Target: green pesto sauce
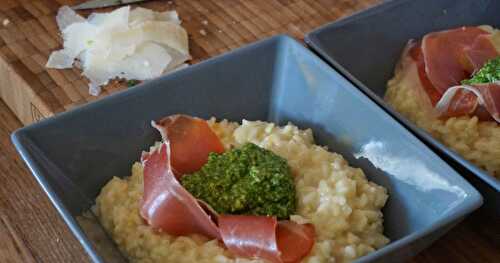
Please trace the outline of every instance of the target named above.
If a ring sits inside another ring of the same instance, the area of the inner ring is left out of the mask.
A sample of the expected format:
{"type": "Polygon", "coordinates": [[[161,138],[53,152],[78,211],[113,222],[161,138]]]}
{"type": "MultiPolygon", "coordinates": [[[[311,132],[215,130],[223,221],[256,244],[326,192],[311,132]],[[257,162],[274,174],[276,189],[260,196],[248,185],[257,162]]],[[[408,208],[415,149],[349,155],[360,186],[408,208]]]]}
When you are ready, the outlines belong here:
{"type": "Polygon", "coordinates": [[[181,183],[193,196],[206,202],[220,214],[236,214],[276,216],[280,219],[287,219],[295,212],[296,206],[295,186],[291,172],[286,160],[265,149],[251,143],[247,143],[238,149],[233,149],[221,154],[211,153],[206,164],[198,172],[182,177],[181,183]]]}
{"type": "Polygon", "coordinates": [[[138,80],[128,80],[127,82],[127,86],[130,87],[132,87],[140,83],[140,81],[138,80]]]}
{"type": "Polygon", "coordinates": [[[500,57],[498,57],[488,61],[481,69],[474,74],[472,76],[470,79],[464,80],[460,83],[464,84],[469,85],[475,84],[490,83],[497,81],[500,81],[500,57]]]}

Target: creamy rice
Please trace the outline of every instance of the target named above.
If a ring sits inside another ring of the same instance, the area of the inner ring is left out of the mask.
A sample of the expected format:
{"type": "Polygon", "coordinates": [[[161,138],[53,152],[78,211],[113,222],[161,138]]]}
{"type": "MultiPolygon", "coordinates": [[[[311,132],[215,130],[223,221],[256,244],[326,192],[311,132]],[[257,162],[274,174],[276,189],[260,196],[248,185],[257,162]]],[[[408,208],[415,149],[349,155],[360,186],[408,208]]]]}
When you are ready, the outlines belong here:
{"type": "Polygon", "coordinates": [[[420,80],[415,79],[416,73],[416,68],[406,69],[401,68],[407,65],[403,62],[396,70],[394,78],[388,82],[385,96],[385,100],[397,111],[414,123],[428,132],[435,138],[461,155],[466,159],[488,172],[495,177],[500,178],[500,127],[496,122],[490,121],[479,121],[477,117],[471,116],[452,117],[445,120],[439,119],[433,112],[427,97],[416,89],[413,83],[420,80]]]}
{"type": "MultiPolygon", "coordinates": [[[[275,153],[288,160],[295,179],[298,203],[297,215],[293,215],[291,219],[299,223],[309,222],[315,225],[317,235],[315,244],[309,256],[302,262],[348,262],[382,247],[390,241],[383,234],[383,217],[381,209],[385,204],[388,197],[386,189],[367,180],[362,170],[350,167],[341,155],[327,151],[324,147],[315,146],[311,130],[299,130],[296,126],[289,124],[283,127],[278,127],[271,123],[243,121],[242,125],[225,121],[217,122],[213,119],[208,122],[226,148],[238,147],[247,142],[252,142],[275,153]]],[[[135,163],[132,168],[132,176],[122,179],[115,177],[103,188],[96,201],[95,211],[105,229],[109,232],[122,251],[134,262],[261,262],[263,261],[236,258],[223,248],[219,242],[197,235],[176,237],[165,234],[156,233],[145,223],[139,214],[139,204],[143,191],[143,177],[141,163],[135,163]]]]}

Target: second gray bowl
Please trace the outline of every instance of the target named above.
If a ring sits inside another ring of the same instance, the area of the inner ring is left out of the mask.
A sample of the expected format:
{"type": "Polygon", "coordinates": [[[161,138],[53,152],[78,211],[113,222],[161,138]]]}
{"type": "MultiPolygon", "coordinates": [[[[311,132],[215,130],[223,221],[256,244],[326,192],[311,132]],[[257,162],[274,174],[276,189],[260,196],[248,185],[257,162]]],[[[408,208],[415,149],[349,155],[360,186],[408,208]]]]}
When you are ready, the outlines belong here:
{"type": "Polygon", "coordinates": [[[467,25],[482,25],[487,24],[496,27],[500,27],[500,17],[497,12],[500,8],[500,1],[484,0],[394,0],[389,1],[346,18],[321,27],[307,35],[305,40],[310,47],[375,101],[434,149],[447,161],[478,188],[485,197],[485,203],[492,212],[500,216],[500,181],[487,173],[435,139],[428,133],[415,125],[400,114],[383,100],[387,81],[392,78],[395,66],[401,55],[402,51],[409,39],[418,39],[427,33],[467,25]]]}

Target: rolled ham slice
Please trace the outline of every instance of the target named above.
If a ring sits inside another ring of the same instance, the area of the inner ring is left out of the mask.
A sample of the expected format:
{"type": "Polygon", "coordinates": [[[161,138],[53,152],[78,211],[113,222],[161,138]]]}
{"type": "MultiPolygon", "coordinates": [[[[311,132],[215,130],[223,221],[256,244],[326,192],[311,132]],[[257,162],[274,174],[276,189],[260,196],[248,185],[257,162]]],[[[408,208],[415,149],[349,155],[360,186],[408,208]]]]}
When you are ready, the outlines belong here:
{"type": "Polygon", "coordinates": [[[490,34],[484,34],[477,36],[471,46],[467,46],[463,48],[464,55],[467,61],[470,68],[466,68],[468,72],[474,73],[478,70],[483,67],[488,60],[496,57],[499,55],[495,47],[492,43],[491,36],[490,34]]]}
{"type": "Polygon", "coordinates": [[[260,258],[277,263],[293,263],[298,262],[308,254],[314,245],[315,230],[312,224],[298,224],[289,220],[277,221],[276,217],[256,216],[234,215],[221,215],[219,218],[219,226],[224,243],[231,252],[237,255],[249,258],[260,258]],[[245,239],[243,243],[241,239],[243,235],[245,239]]]}
{"type": "Polygon", "coordinates": [[[144,168],[144,193],[140,209],[141,216],[155,229],[174,235],[200,234],[212,239],[219,239],[224,243],[228,250],[238,257],[255,258],[261,258],[276,263],[289,263],[298,262],[309,253],[314,244],[315,233],[313,225],[309,224],[302,225],[289,221],[277,221],[276,217],[236,215],[218,215],[206,204],[194,198],[179,182],[174,173],[171,161],[177,152],[195,157],[197,167],[186,160],[176,163],[183,168],[176,171],[182,170],[186,167],[199,170],[203,164],[200,160],[206,160],[208,153],[220,150],[219,145],[222,146],[218,138],[210,129],[205,121],[184,115],[172,115],[152,124],[162,133],[164,142],[147,153],[143,153],[141,158],[144,168]],[[174,144],[181,150],[175,151],[170,146],[174,144]],[[210,142],[203,141],[204,138],[210,142]]]}
{"type": "MultiPolygon", "coordinates": [[[[475,113],[477,106],[482,106],[490,115],[494,120],[500,123],[500,83],[487,83],[489,84],[463,85],[455,86],[448,89],[436,105],[436,109],[441,116],[450,116],[448,117],[465,115],[475,113]]],[[[480,118],[484,120],[484,117],[480,118]]]]}
{"type": "MultiPolygon", "coordinates": [[[[431,33],[423,37],[421,47],[427,76],[435,88],[440,94],[444,94],[448,88],[460,84],[461,81],[468,78],[472,72],[467,70],[472,68],[468,55],[464,54],[464,49],[467,49],[467,54],[474,54],[474,63],[480,59],[476,55],[480,55],[481,51],[470,49],[474,47],[478,48],[483,47],[475,42],[478,36],[487,35],[491,33],[477,27],[461,27],[461,28],[431,33]]],[[[493,51],[496,55],[496,51],[492,45],[493,51]]],[[[483,43],[481,40],[479,43],[483,43]]]]}
{"type": "Polygon", "coordinates": [[[421,42],[410,41],[403,55],[402,60],[407,60],[407,55],[416,63],[420,88],[426,93],[438,116],[444,118],[468,115],[475,115],[481,120],[493,120],[499,121],[498,115],[500,99],[497,93],[499,83],[486,84],[469,86],[461,85],[461,81],[468,78],[483,66],[489,59],[493,59],[499,55],[491,39],[491,33],[478,27],[462,27],[460,28],[432,33],[425,35],[421,42]]]}
{"type": "Polygon", "coordinates": [[[315,227],[311,224],[298,224],[291,221],[284,220],[278,222],[277,236],[278,248],[282,253],[281,258],[284,263],[292,263],[299,262],[303,258],[308,255],[314,244],[315,232],[315,227]]]}
{"type": "MultiPolygon", "coordinates": [[[[403,52],[403,60],[406,59],[405,56],[410,55],[414,61],[417,67],[418,77],[420,81],[421,87],[424,90],[433,106],[438,102],[442,95],[442,93],[434,87],[426,72],[425,62],[421,46],[421,42],[409,41],[406,49],[408,52],[403,52]]],[[[409,65],[409,62],[404,64],[409,65]]]]}
{"type": "Polygon", "coordinates": [[[171,168],[170,161],[170,146],[168,142],[164,142],[160,147],[148,155],[143,159],[144,171],[144,192],[142,200],[140,213],[150,226],[157,230],[163,231],[172,235],[179,235],[200,234],[215,239],[220,238],[218,229],[211,217],[207,214],[194,197],[186,190],[182,186],[177,180],[171,168]]]}
{"type": "Polygon", "coordinates": [[[221,236],[226,247],[234,254],[247,258],[261,258],[269,261],[278,263],[282,262],[281,257],[281,253],[278,248],[276,234],[278,223],[276,217],[256,216],[232,215],[223,215],[219,217],[219,224],[221,236]],[[241,237],[245,237],[243,241],[241,237]]]}
{"type": "Polygon", "coordinates": [[[174,173],[178,176],[192,173],[198,170],[207,162],[209,153],[212,152],[220,153],[224,152],[224,148],[218,137],[210,128],[205,120],[184,115],[172,115],[162,119],[157,122],[152,121],[152,126],[156,128],[160,133],[164,141],[169,141],[171,149],[171,163],[174,173]]]}

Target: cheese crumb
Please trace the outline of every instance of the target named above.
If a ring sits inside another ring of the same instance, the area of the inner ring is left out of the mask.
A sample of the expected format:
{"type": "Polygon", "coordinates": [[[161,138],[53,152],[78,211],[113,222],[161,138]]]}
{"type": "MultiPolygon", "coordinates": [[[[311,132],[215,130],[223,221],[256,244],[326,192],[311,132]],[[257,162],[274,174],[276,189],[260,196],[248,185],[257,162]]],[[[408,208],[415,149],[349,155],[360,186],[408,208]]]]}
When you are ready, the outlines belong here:
{"type": "Polygon", "coordinates": [[[207,34],[207,32],[203,29],[202,29],[199,31],[201,35],[206,36],[207,34]]]}
{"type": "Polygon", "coordinates": [[[10,24],[10,20],[8,19],[4,19],[2,23],[4,27],[5,26],[6,26],[10,24]]]}

